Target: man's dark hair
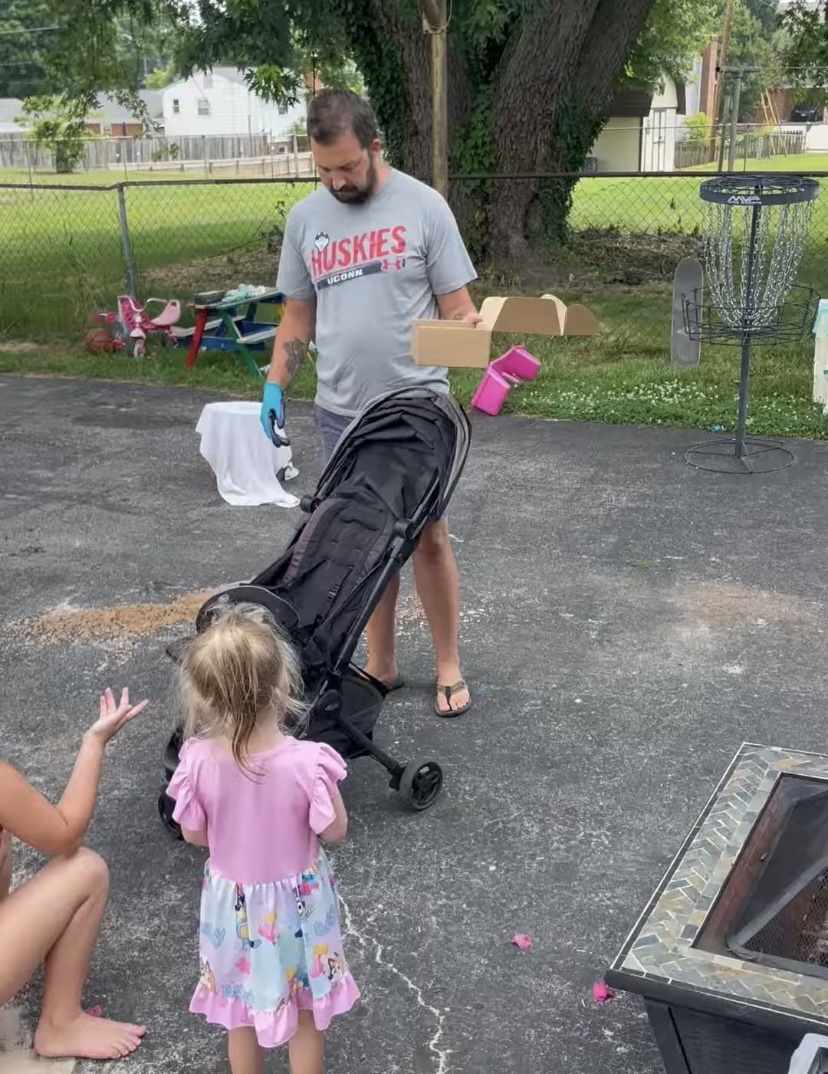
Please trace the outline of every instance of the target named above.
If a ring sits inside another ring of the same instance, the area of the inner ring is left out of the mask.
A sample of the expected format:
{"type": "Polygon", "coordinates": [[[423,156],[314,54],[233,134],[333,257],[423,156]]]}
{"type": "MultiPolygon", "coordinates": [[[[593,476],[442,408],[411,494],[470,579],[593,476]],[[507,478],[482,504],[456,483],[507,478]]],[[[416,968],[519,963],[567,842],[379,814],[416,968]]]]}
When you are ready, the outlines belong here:
{"type": "Polygon", "coordinates": [[[312,99],[308,107],[307,120],[307,131],[309,138],[324,146],[330,145],[341,136],[351,133],[355,136],[361,148],[368,149],[378,136],[377,122],[371,105],[359,95],[347,89],[332,89],[324,89],[312,99]]]}

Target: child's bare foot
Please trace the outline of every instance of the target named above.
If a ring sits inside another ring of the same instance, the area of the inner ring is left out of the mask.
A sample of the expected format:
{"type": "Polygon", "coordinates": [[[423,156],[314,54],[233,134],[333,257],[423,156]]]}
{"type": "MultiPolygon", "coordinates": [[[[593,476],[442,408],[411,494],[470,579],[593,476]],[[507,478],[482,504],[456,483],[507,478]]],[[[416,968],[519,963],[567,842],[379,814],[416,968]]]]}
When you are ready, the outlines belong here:
{"type": "Polygon", "coordinates": [[[34,1037],[34,1051],[40,1056],[46,1058],[67,1058],[112,1059],[125,1056],[137,1049],[146,1027],[108,1020],[81,1012],[74,1020],[61,1024],[47,1023],[41,1020],[34,1037]]]}

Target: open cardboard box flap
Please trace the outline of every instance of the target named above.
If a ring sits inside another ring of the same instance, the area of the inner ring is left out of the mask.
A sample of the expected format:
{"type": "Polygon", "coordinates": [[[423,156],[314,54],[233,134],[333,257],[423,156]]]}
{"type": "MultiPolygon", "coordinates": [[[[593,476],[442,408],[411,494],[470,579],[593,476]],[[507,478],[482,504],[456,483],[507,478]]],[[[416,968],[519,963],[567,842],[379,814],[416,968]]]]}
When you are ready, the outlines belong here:
{"type": "Polygon", "coordinates": [[[482,323],[478,326],[491,332],[516,333],[549,336],[574,335],[596,335],[599,327],[594,315],[582,305],[576,304],[568,306],[554,295],[546,294],[540,298],[522,297],[487,297],[480,308],[482,323]]]}
{"type": "Polygon", "coordinates": [[[522,297],[487,297],[480,308],[481,322],[474,326],[462,321],[416,320],[412,329],[412,348],[415,364],[447,367],[486,368],[489,362],[492,336],[493,332],[549,336],[582,336],[598,334],[599,328],[597,320],[587,308],[578,304],[568,306],[555,296],[547,294],[540,298],[522,297]]]}

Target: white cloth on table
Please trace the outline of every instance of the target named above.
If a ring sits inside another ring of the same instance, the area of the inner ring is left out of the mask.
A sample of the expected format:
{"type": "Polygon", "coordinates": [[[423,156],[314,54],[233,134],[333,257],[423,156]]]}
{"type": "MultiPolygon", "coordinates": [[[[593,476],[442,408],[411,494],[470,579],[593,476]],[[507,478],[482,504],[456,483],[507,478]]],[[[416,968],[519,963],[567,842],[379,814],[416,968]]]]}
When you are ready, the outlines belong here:
{"type": "Polygon", "coordinates": [[[200,436],[200,452],[210,465],[216,478],[218,494],[228,503],[235,506],[253,506],[271,504],[287,507],[298,506],[299,499],[284,490],[278,476],[282,473],[285,480],[293,479],[298,472],[292,463],[291,447],[276,447],[265,435],[260,424],[260,406],[259,402],[232,401],[211,403],[204,406],[195,430],[200,436]]]}

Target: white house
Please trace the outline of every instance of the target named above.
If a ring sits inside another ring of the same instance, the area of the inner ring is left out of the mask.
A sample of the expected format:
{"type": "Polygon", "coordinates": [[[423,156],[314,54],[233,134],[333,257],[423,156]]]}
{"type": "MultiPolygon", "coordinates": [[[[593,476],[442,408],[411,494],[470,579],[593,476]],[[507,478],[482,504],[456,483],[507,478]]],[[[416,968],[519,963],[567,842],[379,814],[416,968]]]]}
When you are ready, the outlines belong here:
{"type": "Polygon", "coordinates": [[[27,127],[18,121],[23,109],[23,101],[15,98],[0,98],[0,137],[14,135],[22,135],[27,127]]]}
{"type": "Polygon", "coordinates": [[[230,67],[220,66],[207,73],[198,73],[185,80],[180,80],[169,85],[162,90],[162,105],[164,132],[168,139],[190,135],[220,136],[231,135],[267,135],[276,140],[289,136],[297,122],[304,123],[306,116],[306,104],[302,101],[294,106],[277,105],[264,100],[249,89],[242,72],[230,67]]]}
{"type": "Polygon", "coordinates": [[[610,116],[589,153],[598,172],[633,172],[672,171],[674,167],[677,128],[685,112],[684,88],[665,75],[662,86],[653,93],[643,89],[623,88],[616,91],[610,109],[610,116]]]}

